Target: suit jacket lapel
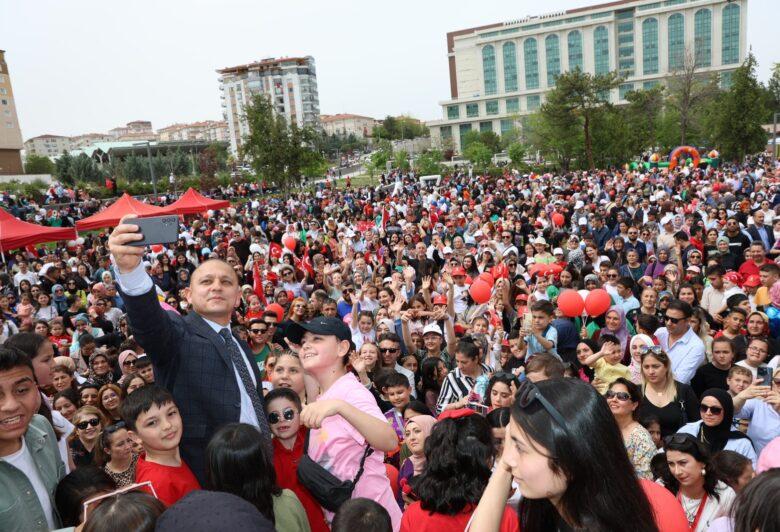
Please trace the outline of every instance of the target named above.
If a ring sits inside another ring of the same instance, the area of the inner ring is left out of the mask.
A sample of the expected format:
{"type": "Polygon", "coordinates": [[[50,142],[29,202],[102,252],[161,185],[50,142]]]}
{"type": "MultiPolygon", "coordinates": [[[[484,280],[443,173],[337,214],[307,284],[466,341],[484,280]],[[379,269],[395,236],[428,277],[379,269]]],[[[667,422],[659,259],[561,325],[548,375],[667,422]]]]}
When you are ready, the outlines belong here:
{"type": "Polygon", "coordinates": [[[214,346],[227,367],[232,367],[232,361],[229,354],[227,353],[225,343],[221,336],[217,333],[195,312],[190,312],[184,319],[189,322],[194,333],[210,341],[214,346]]]}

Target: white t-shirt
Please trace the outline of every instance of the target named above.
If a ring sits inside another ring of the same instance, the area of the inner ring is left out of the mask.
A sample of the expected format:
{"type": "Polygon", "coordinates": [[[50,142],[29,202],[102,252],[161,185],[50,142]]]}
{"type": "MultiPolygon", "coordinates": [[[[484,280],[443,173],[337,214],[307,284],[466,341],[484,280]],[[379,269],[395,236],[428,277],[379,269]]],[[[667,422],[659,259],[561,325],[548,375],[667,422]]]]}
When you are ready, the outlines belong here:
{"type": "Polygon", "coordinates": [[[35,464],[23,438],[22,440],[22,446],[20,450],[8,456],[0,458],[19,470],[27,477],[36,493],[47,521],[48,527],[53,530],[55,527],[53,516],[53,509],[49,495],[41,479],[35,464]]]}
{"type": "Polygon", "coordinates": [[[52,408],[51,411],[52,419],[54,428],[62,434],[62,435],[58,442],[58,448],[65,467],[65,472],[67,475],[70,471],[69,460],[69,453],[68,438],[75,429],[74,425],[69,422],[61,413],[52,408]]]}

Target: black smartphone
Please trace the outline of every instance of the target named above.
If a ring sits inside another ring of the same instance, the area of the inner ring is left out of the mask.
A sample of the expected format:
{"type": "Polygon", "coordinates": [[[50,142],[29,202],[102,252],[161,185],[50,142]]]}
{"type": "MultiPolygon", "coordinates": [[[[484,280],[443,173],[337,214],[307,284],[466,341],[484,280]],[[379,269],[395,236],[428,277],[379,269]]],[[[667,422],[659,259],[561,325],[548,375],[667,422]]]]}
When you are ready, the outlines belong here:
{"type": "Polygon", "coordinates": [[[139,231],[143,236],[142,240],[130,243],[129,245],[141,247],[154,244],[161,244],[174,242],[178,239],[179,221],[177,215],[167,215],[134,219],[127,222],[139,226],[139,231]]]}
{"type": "Polygon", "coordinates": [[[767,366],[762,366],[757,368],[757,377],[763,381],[759,385],[766,386],[772,386],[772,369],[767,366]]]}

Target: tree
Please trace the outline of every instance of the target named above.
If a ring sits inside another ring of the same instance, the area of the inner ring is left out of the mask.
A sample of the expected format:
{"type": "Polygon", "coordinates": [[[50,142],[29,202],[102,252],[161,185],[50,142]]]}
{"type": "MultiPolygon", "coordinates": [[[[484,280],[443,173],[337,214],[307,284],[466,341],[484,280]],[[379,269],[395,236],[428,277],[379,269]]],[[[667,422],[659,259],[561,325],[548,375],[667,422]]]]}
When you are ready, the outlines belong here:
{"type": "Polygon", "coordinates": [[[741,66],[732,73],[732,83],[730,89],[723,94],[718,105],[714,136],[723,157],[735,160],[741,159],[743,156],[761,151],[765,148],[767,141],[767,135],[761,126],[762,122],[761,118],[762,88],[756,77],[755,71],[757,63],[752,51],[741,66]]]}
{"type": "MultiPolygon", "coordinates": [[[[310,167],[312,163],[322,159],[320,153],[313,149],[316,135],[309,127],[299,128],[294,124],[288,126],[284,116],[275,112],[267,96],[260,94],[254,96],[246,111],[246,118],[250,133],[245,138],[241,150],[242,156],[247,158],[258,175],[271,183],[286,189],[301,181],[303,168],[310,167]]],[[[215,154],[216,164],[219,165],[216,151],[215,154]]]]}
{"type": "Polygon", "coordinates": [[[497,134],[492,131],[484,131],[479,133],[479,141],[490,149],[493,154],[501,152],[501,138],[497,134]]]}
{"type": "Polygon", "coordinates": [[[48,157],[31,154],[26,159],[24,168],[26,174],[53,174],[55,170],[55,165],[48,157]]]}
{"type": "Polygon", "coordinates": [[[410,167],[409,162],[409,155],[407,151],[403,150],[400,150],[395,153],[393,158],[394,162],[394,167],[402,171],[408,171],[410,167]]]}
{"type": "Polygon", "coordinates": [[[381,125],[374,126],[372,133],[373,138],[390,140],[411,139],[423,136],[429,136],[428,128],[418,120],[408,116],[393,117],[388,115],[384,119],[381,125]]]}
{"type": "Polygon", "coordinates": [[[420,155],[415,162],[415,168],[418,175],[433,175],[441,173],[441,162],[443,159],[443,154],[440,150],[429,150],[420,155]]]}
{"type": "Polygon", "coordinates": [[[692,129],[695,133],[703,120],[703,111],[719,92],[716,76],[697,72],[700,68],[695,55],[690,49],[686,49],[681,68],[675,71],[669,79],[667,90],[668,96],[666,104],[677,116],[679,131],[680,145],[685,145],[691,142],[690,136],[692,129]]]}
{"type": "Polygon", "coordinates": [[[648,149],[656,149],[659,145],[659,131],[664,102],[663,95],[663,86],[658,85],[648,90],[642,90],[630,91],[626,94],[625,98],[628,103],[624,108],[624,115],[623,122],[630,125],[627,131],[628,136],[627,143],[630,150],[637,155],[648,149]]]}
{"type": "Polygon", "coordinates": [[[513,165],[517,168],[524,164],[524,160],[526,156],[526,147],[519,142],[514,142],[507,147],[507,152],[510,159],[513,165]]]}
{"type": "Polygon", "coordinates": [[[210,189],[217,185],[216,175],[219,165],[216,151],[210,146],[198,154],[198,165],[200,173],[200,189],[205,191],[210,189]]]}
{"type": "Polygon", "coordinates": [[[619,85],[620,79],[615,72],[599,75],[593,75],[577,69],[560,75],[557,79],[555,88],[547,93],[547,99],[540,112],[544,116],[548,117],[551,125],[556,124],[556,128],[562,128],[562,134],[566,132],[565,121],[572,123],[578,122],[583,134],[583,139],[585,155],[589,168],[594,168],[593,145],[591,134],[591,125],[596,115],[610,106],[608,101],[609,93],[619,85]]]}
{"type": "Polygon", "coordinates": [[[478,141],[477,142],[473,142],[463,150],[463,156],[475,166],[482,169],[487,168],[491,162],[492,156],[491,150],[484,144],[478,141]]]}
{"type": "Polygon", "coordinates": [[[772,74],[768,82],[768,89],[772,96],[772,111],[780,111],[780,63],[774,63],[772,70],[772,74]]]}
{"type": "Polygon", "coordinates": [[[71,169],[73,158],[68,152],[64,152],[55,162],[55,173],[59,180],[68,185],[73,185],[74,181],[71,169]]]}
{"type": "Polygon", "coordinates": [[[98,182],[102,181],[103,174],[102,172],[93,159],[84,153],[82,153],[72,159],[70,172],[75,180],[80,181],[87,181],[98,182]]]}
{"type": "Polygon", "coordinates": [[[473,130],[469,130],[462,135],[461,140],[462,148],[464,152],[470,145],[476,142],[480,142],[480,132],[473,130]]]}

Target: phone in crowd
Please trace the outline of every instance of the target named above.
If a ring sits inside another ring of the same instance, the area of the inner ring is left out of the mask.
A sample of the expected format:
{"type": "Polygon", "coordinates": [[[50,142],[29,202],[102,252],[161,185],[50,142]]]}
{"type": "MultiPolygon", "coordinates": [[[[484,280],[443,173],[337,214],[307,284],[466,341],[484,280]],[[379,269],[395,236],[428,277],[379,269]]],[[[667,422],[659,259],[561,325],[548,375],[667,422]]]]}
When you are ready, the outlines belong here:
{"type": "Polygon", "coordinates": [[[483,404],[476,402],[468,402],[468,408],[476,412],[481,415],[487,415],[489,411],[489,407],[483,404]]]}
{"type": "Polygon", "coordinates": [[[772,369],[767,366],[757,367],[757,377],[763,381],[759,385],[766,386],[772,386],[772,369]]]}
{"type": "Polygon", "coordinates": [[[154,244],[161,244],[174,242],[178,239],[179,221],[177,215],[160,216],[134,219],[129,222],[139,227],[139,231],[143,236],[142,240],[130,243],[129,245],[143,247],[154,244]]]}

